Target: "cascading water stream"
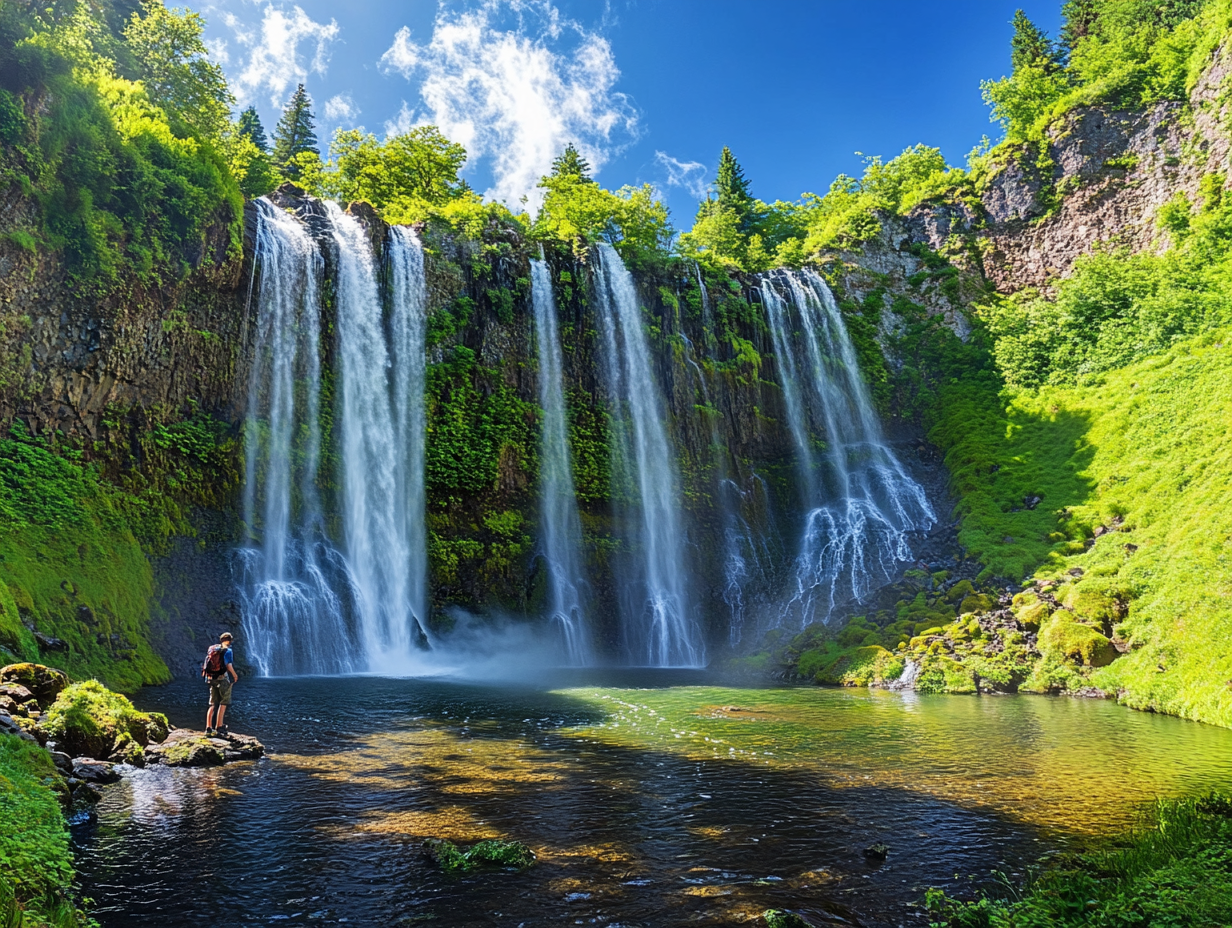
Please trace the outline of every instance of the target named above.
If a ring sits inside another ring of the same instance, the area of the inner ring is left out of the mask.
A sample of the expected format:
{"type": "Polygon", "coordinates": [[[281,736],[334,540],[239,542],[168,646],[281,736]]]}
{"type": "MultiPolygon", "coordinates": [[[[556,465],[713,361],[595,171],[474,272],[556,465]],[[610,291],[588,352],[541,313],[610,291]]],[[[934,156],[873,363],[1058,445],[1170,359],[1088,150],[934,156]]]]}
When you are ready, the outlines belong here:
{"type": "Polygon", "coordinates": [[[827,620],[836,605],[849,600],[861,601],[879,580],[889,580],[897,565],[912,558],[908,534],[927,530],[937,519],[922,488],[912,479],[885,441],[858,366],[853,346],[829,287],[814,271],[778,272],[761,283],[779,364],[789,423],[803,467],[811,474],[818,470],[809,433],[809,414],[823,428],[826,444],[821,479],[806,482],[810,506],[795,567],[795,588],[783,612],[795,614],[802,625],[816,619],[827,620]],[[775,284],[786,285],[791,307],[800,321],[804,363],[797,367],[788,325],[788,305],[775,284]],[[806,375],[803,390],[797,385],[801,367],[806,375]]]}
{"type": "Polygon", "coordinates": [[[317,247],[301,223],[263,198],[256,201],[257,214],[255,261],[260,268],[254,357],[249,380],[248,415],[245,428],[245,521],[251,533],[260,528],[262,545],[241,548],[243,619],[251,659],[262,675],[314,672],[346,672],[356,669],[357,657],[342,603],[331,587],[330,576],[340,574],[340,561],[321,533],[321,511],[315,484],[320,451],[319,412],[320,379],[318,283],[323,266],[317,247]],[[299,508],[299,520],[293,524],[294,509],[299,508]]]}
{"type": "Polygon", "coordinates": [[[628,654],[633,662],[657,666],[704,666],[705,654],[700,632],[691,615],[685,576],[679,481],[664,425],[666,415],[652,368],[642,315],[633,280],[614,247],[599,243],[595,270],[598,312],[613,413],[617,466],[625,471],[637,508],[637,539],[641,555],[641,571],[625,585],[627,591],[639,590],[626,604],[624,628],[628,654]]]}
{"type": "Polygon", "coordinates": [[[345,554],[356,616],[356,626],[369,671],[401,672],[413,663],[413,653],[423,645],[423,544],[422,527],[423,497],[422,409],[424,308],[422,259],[405,253],[418,251],[418,244],[410,230],[399,230],[389,241],[394,260],[395,292],[400,278],[417,289],[415,295],[396,291],[391,322],[394,339],[387,338],[372,248],[362,225],[331,201],[326,203],[336,255],[340,473],[345,554]],[[418,505],[418,520],[405,507],[418,505]],[[414,422],[420,433],[409,434],[414,422]]]}
{"type": "Polygon", "coordinates": [[[543,556],[548,570],[550,619],[560,631],[568,660],[572,665],[586,665],[592,662],[591,647],[585,624],[584,593],[586,582],[581,563],[581,523],[577,507],[571,462],[563,387],[563,365],[550,272],[545,260],[531,260],[532,299],[538,352],[540,402],[544,412],[540,435],[540,507],[543,556]]]}
{"type": "Polygon", "coordinates": [[[261,545],[243,549],[243,620],[252,658],[262,675],[406,670],[425,638],[421,621],[426,605],[426,543],[424,523],[424,344],[426,297],[422,250],[410,228],[390,229],[388,315],[381,299],[371,246],[360,223],[333,204],[325,203],[336,274],[338,487],[344,538],[336,546],[325,535],[316,485],[320,456],[320,251],[302,222],[267,201],[259,200],[255,256],[261,270],[246,439],[245,516],[251,531],[260,530],[261,545]]]}

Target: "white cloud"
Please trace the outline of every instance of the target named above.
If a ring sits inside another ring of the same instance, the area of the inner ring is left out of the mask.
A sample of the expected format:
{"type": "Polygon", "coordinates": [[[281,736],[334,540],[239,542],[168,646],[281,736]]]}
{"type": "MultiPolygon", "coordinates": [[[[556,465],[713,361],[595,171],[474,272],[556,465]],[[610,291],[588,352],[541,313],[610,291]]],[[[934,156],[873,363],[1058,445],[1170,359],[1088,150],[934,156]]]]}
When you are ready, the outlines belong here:
{"type": "Polygon", "coordinates": [[[228,42],[224,39],[211,39],[204,41],[211,59],[218,64],[224,66],[230,64],[230,57],[228,49],[228,42]]]}
{"type": "Polygon", "coordinates": [[[398,118],[385,127],[431,121],[448,137],[464,145],[473,159],[490,158],[494,182],[486,194],[513,204],[526,195],[535,206],[541,196],[534,186],[569,142],[574,144],[597,172],[619,147],[635,138],[639,128],[636,113],[625,96],[614,89],[619,73],[608,40],[563,17],[548,0],[486,0],[479,8],[462,13],[438,12],[431,38],[425,45],[413,42],[409,28],[401,28],[379,63],[388,72],[398,72],[408,79],[419,78],[423,108],[417,119],[405,104],[398,118]],[[506,9],[517,15],[517,28],[502,29],[499,20],[506,9]]]}
{"type": "Polygon", "coordinates": [[[350,94],[338,94],[326,101],[324,108],[324,113],[326,118],[336,123],[353,121],[360,113],[360,109],[354,102],[350,94]]]}
{"type": "Polygon", "coordinates": [[[295,85],[306,82],[310,73],[324,74],[327,69],[330,45],[338,37],[339,27],[334,19],[327,24],[314,21],[297,5],[289,12],[267,5],[260,26],[254,32],[231,13],[223,17],[224,23],[232,29],[239,44],[251,50],[243,70],[231,83],[239,104],[244,105],[263,92],[268,92],[270,104],[276,107],[283,106],[295,85]],[[309,47],[308,56],[301,55],[300,46],[307,43],[309,47]]]}
{"type": "Polygon", "coordinates": [[[662,151],[655,150],[655,160],[667,175],[666,183],[668,187],[677,186],[682,187],[699,200],[706,196],[708,186],[706,165],[698,162],[682,162],[662,151]]]}
{"type": "Polygon", "coordinates": [[[386,138],[406,133],[420,122],[413,111],[404,99],[398,114],[391,120],[387,120],[384,124],[386,138]]]}

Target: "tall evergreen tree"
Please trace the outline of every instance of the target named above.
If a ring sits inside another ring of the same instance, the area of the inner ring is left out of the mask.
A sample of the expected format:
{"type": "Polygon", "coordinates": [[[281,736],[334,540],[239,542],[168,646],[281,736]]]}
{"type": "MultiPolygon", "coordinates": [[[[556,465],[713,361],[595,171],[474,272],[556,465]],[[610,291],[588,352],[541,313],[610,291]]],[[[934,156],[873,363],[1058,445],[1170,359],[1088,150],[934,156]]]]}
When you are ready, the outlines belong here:
{"type": "Polygon", "coordinates": [[[1032,66],[1054,72],[1060,65],[1058,49],[1044,31],[1039,29],[1020,8],[1015,14],[1012,22],[1015,31],[1011,44],[1011,62],[1013,70],[1017,71],[1026,66],[1032,66]]]}
{"type": "Polygon", "coordinates": [[[299,84],[275,129],[272,161],[276,169],[291,180],[299,180],[300,168],[292,161],[298,154],[309,152],[318,153],[314,119],[311,108],[311,102],[303,84],[299,84]]]}
{"type": "Polygon", "coordinates": [[[261,152],[267,155],[269,154],[269,143],[262,124],[254,107],[250,106],[242,112],[239,118],[236,131],[237,135],[249,138],[261,152]]]}
{"type": "Polygon", "coordinates": [[[725,146],[721,151],[715,185],[717,199],[720,205],[733,208],[742,213],[747,211],[748,206],[752,199],[743,170],[729,148],[725,146]]]}
{"type": "Polygon", "coordinates": [[[591,182],[590,167],[588,163],[580,154],[573,143],[569,143],[563,153],[552,162],[552,177],[571,177],[582,182],[591,182]]]}

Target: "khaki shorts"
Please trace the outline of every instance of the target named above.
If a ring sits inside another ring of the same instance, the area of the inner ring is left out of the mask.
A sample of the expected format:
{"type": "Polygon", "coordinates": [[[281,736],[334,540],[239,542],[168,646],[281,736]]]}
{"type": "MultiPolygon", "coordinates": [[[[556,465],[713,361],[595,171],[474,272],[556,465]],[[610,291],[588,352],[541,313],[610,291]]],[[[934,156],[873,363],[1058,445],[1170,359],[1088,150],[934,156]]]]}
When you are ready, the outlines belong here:
{"type": "Polygon", "coordinates": [[[210,698],[210,706],[221,705],[228,707],[231,703],[232,682],[228,674],[209,680],[210,698]]]}

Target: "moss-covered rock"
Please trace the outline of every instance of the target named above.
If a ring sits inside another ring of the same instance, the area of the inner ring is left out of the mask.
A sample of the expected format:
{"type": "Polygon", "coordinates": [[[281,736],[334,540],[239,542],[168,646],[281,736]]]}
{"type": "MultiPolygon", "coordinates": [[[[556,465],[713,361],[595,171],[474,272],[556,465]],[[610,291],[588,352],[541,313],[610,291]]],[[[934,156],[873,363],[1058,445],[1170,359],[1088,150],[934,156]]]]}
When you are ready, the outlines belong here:
{"type": "Polygon", "coordinates": [[[1078,621],[1067,611],[1061,610],[1054,614],[1040,632],[1039,638],[1041,651],[1059,659],[1081,664],[1086,667],[1105,667],[1119,655],[1110,640],[1095,628],[1078,621]]]}
{"type": "Polygon", "coordinates": [[[48,708],[69,684],[68,676],[59,670],[33,663],[24,662],[6,666],[0,669],[0,685],[17,685],[25,687],[43,708],[48,708]]]}
{"type": "Polygon", "coordinates": [[[126,697],[110,691],[99,682],[91,680],[72,684],[61,692],[40,722],[41,729],[57,742],[59,749],[73,755],[107,760],[124,736],[141,747],[167,738],[169,727],[166,717],[158,713],[139,712],[126,697]]]}
{"type": "Polygon", "coordinates": [[[501,839],[489,839],[481,841],[464,851],[451,841],[430,837],[423,843],[423,853],[446,872],[465,873],[483,865],[496,866],[517,869],[523,869],[534,864],[536,856],[528,846],[520,842],[501,839]]]}

